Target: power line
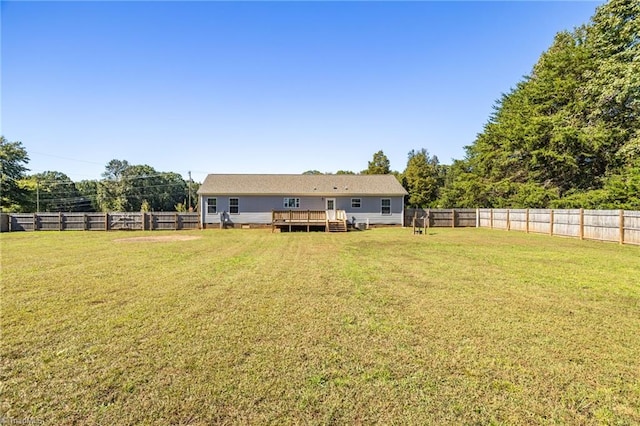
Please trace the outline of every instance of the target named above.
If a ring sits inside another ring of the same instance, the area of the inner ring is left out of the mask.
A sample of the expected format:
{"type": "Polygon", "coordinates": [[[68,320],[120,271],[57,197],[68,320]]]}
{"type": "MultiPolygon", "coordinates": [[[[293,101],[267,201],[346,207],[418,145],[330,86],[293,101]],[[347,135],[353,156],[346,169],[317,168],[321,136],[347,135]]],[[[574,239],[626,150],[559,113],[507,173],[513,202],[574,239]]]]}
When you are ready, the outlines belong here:
{"type": "Polygon", "coordinates": [[[29,154],[36,154],[56,158],[73,161],[86,163],[100,165],[105,165],[102,163],[100,163],[92,161],[76,159],[73,158],[56,155],[45,153],[33,151],[29,151],[29,154]]]}

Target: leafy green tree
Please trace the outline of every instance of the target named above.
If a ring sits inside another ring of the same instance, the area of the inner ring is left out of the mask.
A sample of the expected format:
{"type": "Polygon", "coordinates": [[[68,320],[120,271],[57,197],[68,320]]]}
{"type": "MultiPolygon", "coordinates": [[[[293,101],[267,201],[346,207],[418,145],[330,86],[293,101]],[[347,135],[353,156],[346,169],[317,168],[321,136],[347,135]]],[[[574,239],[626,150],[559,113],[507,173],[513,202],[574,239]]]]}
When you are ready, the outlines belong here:
{"type": "Polygon", "coordinates": [[[99,183],[97,190],[97,202],[101,211],[128,211],[129,207],[126,195],[128,188],[127,182],[123,178],[124,173],[130,164],[125,160],[120,160],[114,159],[107,164],[103,173],[103,178],[99,183]]]}
{"type": "Polygon", "coordinates": [[[438,197],[439,189],[443,186],[444,180],[440,170],[439,162],[437,156],[430,156],[427,150],[423,148],[418,151],[412,150],[408,153],[408,161],[403,175],[405,187],[409,193],[408,204],[413,207],[422,207],[433,206],[438,197]]]}
{"type": "Polygon", "coordinates": [[[88,211],[92,208],[90,200],[82,196],[77,189],[75,184],[66,174],[56,171],[47,171],[30,176],[26,180],[30,189],[30,211],[53,212],[65,212],[88,211]]]}
{"type": "Polygon", "coordinates": [[[363,174],[368,174],[372,175],[381,174],[391,174],[390,163],[388,158],[381,149],[380,151],[374,153],[372,161],[368,162],[368,168],[360,173],[363,174]]]}
{"type": "Polygon", "coordinates": [[[25,177],[26,168],[29,158],[26,150],[20,141],[8,142],[4,136],[0,136],[0,210],[5,211],[18,211],[22,210],[22,206],[28,202],[28,190],[19,184],[20,180],[25,177]]]}
{"type": "Polygon", "coordinates": [[[98,198],[98,190],[99,182],[96,180],[82,180],[75,183],[76,188],[81,196],[90,203],[85,211],[99,211],[100,207],[97,202],[98,198]]]}
{"type": "Polygon", "coordinates": [[[336,175],[355,175],[356,173],[352,172],[354,171],[342,170],[338,170],[336,173],[336,175]]]}
{"type": "Polygon", "coordinates": [[[131,165],[125,160],[112,160],[107,165],[103,175],[104,179],[99,183],[97,192],[98,203],[102,211],[140,211],[144,208],[154,211],[173,211],[177,203],[183,203],[188,197],[188,186],[180,174],[169,172],[158,172],[153,167],[146,165],[131,165]]]}

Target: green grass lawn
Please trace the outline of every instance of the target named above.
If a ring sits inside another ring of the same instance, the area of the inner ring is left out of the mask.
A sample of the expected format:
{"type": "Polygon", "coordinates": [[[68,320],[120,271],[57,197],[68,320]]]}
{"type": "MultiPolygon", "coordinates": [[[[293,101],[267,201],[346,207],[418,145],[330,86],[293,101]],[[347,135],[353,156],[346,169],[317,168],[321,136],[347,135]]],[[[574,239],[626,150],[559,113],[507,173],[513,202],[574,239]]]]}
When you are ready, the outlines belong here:
{"type": "Polygon", "coordinates": [[[430,235],[413,235],[410,229],[379,229],[345,234],[272,233],[260,230],[154,232],[43,232],[2,234],[2,313],[0,418],[34,419],[45,424],[207,424],[215,423],[278,424],[428,424],[640,424],[640,247],[482,229],[432,229],[430,235]],[[118,238],[167,235],[202,236],[192,241],[153,242],[117,242],[118,238]]]}

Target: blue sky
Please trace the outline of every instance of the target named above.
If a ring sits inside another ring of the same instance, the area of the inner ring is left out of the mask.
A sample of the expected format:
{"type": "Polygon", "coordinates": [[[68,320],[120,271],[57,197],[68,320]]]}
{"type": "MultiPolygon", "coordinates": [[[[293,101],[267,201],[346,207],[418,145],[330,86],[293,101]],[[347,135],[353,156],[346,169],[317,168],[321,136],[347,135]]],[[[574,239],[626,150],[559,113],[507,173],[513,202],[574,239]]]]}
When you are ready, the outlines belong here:
{"type": "Polygon", "coordinates": [[[565,2],[103,2],[28,2],[1,1],[2,134],[10,141],[22,141],[30,156],[29,168],[34,172],[57,169],[75,180],[99,178],[107,162],[115,158],[185,175],[191,170],[195,181],[201,181],[207,173],[299,173],[313,168],[324,172],[364,170],[375,152],[382,149],[390,159],[392,169],[403,171],[409,150],[425,148],[447,165],[464,156],[464,146],[472,143],[488,119],[496,99],[528,74],[541,53],[549,47],[556,33],[587,23],[601,1],[565,2]]]}

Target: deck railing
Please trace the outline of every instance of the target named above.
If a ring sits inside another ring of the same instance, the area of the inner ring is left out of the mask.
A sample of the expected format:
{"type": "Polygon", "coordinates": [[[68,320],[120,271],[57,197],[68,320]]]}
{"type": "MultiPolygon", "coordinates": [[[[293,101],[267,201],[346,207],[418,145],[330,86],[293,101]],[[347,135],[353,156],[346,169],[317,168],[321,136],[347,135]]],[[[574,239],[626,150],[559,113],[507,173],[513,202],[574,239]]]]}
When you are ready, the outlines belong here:
{"type": "Polygon", "coordinates": [[[324,210],[272,210],[272,223],[298,223],[317,222],[322,223],[326,221],[326,214],[324,210]]]}

